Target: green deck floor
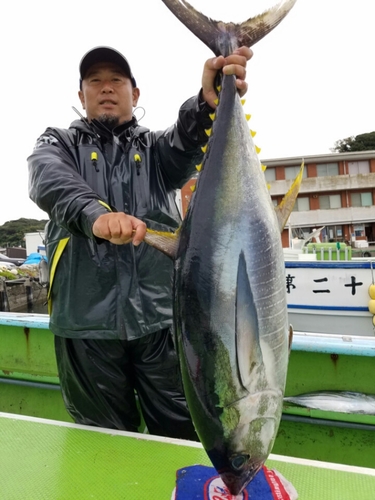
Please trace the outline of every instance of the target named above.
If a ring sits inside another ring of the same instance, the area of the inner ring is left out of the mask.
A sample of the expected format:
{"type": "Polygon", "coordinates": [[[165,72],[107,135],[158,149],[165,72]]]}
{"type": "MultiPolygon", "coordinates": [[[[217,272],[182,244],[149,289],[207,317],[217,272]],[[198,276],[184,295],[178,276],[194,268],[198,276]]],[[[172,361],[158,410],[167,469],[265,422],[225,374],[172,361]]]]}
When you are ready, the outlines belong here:
{"type": "MultiPolygon", "coordinates": [[[[0,413],[0,500],[87,500],[91,499],[110,500],[170,500],[175,484],[175,474],[177,469],[197,463],[211,465],[199,443],[190,444],[185,441],[171,440],[102,429],[95,429],[67,423],[0,413]]],[[[315,462],[272,455],[267,463],[267,467],[277,469],[294,485],[299,494],[299,500],[375,500],[375,470],[315,462]]]]}

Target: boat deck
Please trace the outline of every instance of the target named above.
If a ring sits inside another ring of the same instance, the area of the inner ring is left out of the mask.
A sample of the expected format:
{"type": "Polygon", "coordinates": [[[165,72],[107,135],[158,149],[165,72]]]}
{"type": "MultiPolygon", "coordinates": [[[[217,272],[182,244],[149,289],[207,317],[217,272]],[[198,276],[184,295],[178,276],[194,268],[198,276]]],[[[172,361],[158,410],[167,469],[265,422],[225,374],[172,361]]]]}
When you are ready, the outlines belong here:
{"type": "MultiPolygon", "coordinates": [[[[47,315],[33,314],[0,313],[0,412],[71,422],[62,400],[54,352],[53,335],[49,330],[49,319],[47,315]]],[[[375,366],[375,337],[345,336],[295,332],[289,363],[285,396],[293,396],[316,391],[353,391],[365,394],[374,394],[375,366]]],[[[330,412],[297,407],[285,404],[278,434],[273,450],[276,454],[363,467],[375,468],[375,415],[336,413],[334,407],[330,412]]]]}
{"type": "MultiPolygon", "coordinates": [[[[0,484],[1,498],[8,500],[38,500],[105,499],[111,500],[140,499],[170,500],[175,484],[176,470],[194,464],[211,465],[200,444],[104,429],[81,426],[69,423],[0,413],[0,484]]],[[[299,495],[299,500],[314,500],[318,499],[333,500],[374,500],[375,482],[375,470],[371,469],[271,455],[266,465],[283,474],[295,487],[299,495]]]]}

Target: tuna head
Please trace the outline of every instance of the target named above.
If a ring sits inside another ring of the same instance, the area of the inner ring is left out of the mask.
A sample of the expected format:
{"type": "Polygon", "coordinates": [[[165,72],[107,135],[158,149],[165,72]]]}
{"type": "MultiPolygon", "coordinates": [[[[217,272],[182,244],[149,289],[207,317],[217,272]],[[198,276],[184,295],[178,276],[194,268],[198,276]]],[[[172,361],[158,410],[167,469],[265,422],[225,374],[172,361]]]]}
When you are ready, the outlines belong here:
{"type": "MultiPolygon", "coordinates": [[[[239,494],[254,477],[262,467],[271,452],[276,437],[282,410],[282,390],[264,389],[259,388],[260,392],[249,394],[241,399],[219,410],[220,429],[216,428],[216,437],[213,448],[209,447],[202,433],[202,442],[211,461],[232,495],[239,494]]],[[[259,365],[256,371],[259,373],[263,371],[264,367],[259,365]]]]}
{"type": "Polygon", "coordinates": [[[205,449],[212,463],[231,494],[236,495],[242,492],[243,490],[259,471],[262,467],[272,449],[278,426],[278,421],[272,417],[268,418],[260,418],[242,426],[237,426],[236,431],[221,443],[216,442],[217,446],[215,449],[205,449]]]}

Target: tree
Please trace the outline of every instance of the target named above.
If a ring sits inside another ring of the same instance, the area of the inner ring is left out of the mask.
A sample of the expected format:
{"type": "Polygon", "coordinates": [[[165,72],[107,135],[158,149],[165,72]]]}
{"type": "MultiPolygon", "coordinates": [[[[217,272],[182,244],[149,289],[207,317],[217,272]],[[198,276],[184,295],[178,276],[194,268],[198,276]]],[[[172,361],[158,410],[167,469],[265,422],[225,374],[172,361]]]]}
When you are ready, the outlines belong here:
{"type": "Polygon", "coordinates": [[[334,146],[330,151],[339,153],[360,151],[375,150],[375,131],[371,132],[362,134],[356,136],[352,136],[345,139],[340,140],[336,141],[334,146]]]}
{"type": "Polygon", "coordinates": [[[23,218],[13,221],[9,221],[0,226],[0,247],[15,247],[20,246],[25,247],[25,240],[24,242],[25,233],[33,232],[44,231],[45,224],[49,221],[43,220],[28,219],[23,218]]]}

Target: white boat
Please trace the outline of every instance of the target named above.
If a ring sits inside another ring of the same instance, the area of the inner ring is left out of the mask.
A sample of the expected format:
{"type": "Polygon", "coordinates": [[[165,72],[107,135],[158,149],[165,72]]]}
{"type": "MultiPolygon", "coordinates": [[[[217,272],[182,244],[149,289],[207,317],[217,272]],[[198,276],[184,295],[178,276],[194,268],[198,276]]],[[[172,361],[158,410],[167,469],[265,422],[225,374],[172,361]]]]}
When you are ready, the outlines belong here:
{"type": "Polygon", "coordinates": [[[287,297],[289,320],[295,330],[306,332],[316,332],[330,334],[339,334],[343,336],[375,336],[374,316],[369,309],[370,301],[369,288],[374,282],[375,258],[360,261],[285,261],[287,297]]]}
{"type": "MultiPolygon", "coordinates": [[[[293,241],[291,247],[284,249],[288,312],[290,322],[295,330],[306,332],[318,332],[324,334],[338,334],[344,336],[375,336],[375,318],[369,309],[371,300],[375,303],[369,292],[369,287],[374,284],[375,264],[375,258],[351,259],[351,247],[340,244],[324,244],[319,241],[321,228],[312,232],[306,240],[293,241]],[[306,243],[314,238],[317,243],[311,244],[306,243]]],[[[375,304],[372,304],[372,311],[375,304]]]]}

